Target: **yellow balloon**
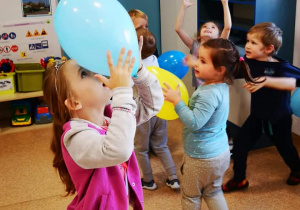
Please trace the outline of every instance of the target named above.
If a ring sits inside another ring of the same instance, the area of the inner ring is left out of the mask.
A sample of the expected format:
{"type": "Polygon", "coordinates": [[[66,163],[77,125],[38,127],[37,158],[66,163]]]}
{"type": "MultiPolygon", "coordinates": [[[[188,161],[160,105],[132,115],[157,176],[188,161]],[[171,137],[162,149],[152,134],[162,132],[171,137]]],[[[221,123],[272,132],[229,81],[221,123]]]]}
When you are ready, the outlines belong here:
{"type": "MultiPolygon", "coordinates": [[[[164,84],[165,83],[167,83],[172,89],[176,89],[178,84],[179,84],[179,88],[181,93],[181,97],[182,99],[185,103],[187,106],[189,98],[187,89],[183,82],[175,75],[170,72],[155,66],[148,66],[147,69],[156,76],[161,86],[162,87],[166,88],[164,84]]],[[[174,110],[174,106],[171,102],[165,101],[160,111],[156,116],[162,119],[167,120],[174,120],[178,118],[178,116],[174,110]]]]}

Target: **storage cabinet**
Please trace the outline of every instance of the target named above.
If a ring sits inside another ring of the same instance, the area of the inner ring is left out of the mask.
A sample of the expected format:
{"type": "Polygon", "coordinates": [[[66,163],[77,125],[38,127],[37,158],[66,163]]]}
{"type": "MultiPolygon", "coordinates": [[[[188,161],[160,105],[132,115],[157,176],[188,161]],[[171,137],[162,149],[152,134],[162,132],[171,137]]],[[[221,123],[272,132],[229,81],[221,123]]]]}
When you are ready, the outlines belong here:
{"type": "MultiPolygon", "coordinates": [[[[246,42],[246,35],[248,30],[254,25],[261,22],[274,22],[283,32],[283,45],[279,51],[278,56],[292,63],[293,59],[294,39],[296,6],[296,0],[229,0],[229,4],[232,20],[232,28],[230,36],[231,40],[242,49],[243,49],[246,42]]],[[[222,27],[224,23],[223,16],[223,10],[221,0],[198,0],[198,29],[204,23],[208,21],[217,21],[222,27]]]]}
{"type": "Polygon", "coordinates": [[[10,118],[11,116],[10,101],[32,98],[38,98],[43,96],[43,91],[35,91],[37,92],[32,92],[22,93],[16,92],[15,94],[5,95],[0,96],[0,135],[10,133],[22,131],[43,127],[50,126],[48,125],[37,125],[37,126],[34,124],[29,126],[19,127],[11,127],[10,123],[11,119],[10,118]]]}

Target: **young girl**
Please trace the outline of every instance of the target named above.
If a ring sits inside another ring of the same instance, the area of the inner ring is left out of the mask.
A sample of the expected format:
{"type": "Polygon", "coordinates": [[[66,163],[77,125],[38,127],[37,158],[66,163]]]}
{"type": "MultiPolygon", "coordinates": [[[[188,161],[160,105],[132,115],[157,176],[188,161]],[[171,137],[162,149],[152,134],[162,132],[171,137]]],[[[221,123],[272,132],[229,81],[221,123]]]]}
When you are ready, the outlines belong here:
{"type": "Polygon", "coordinates": [[[123,63],[123,58],[125,51],[124,47],[120,53],[116,66],[114,66],[110,53],[106,54],[111,75],[109,79],[91,72],[81,67],[73,60],[68,60],[62,65],[54,64],[46,71],[43,88],[45,99],[53,114],[53,120],[54,136],[52,141],[51,148],[55,155],[53,165],[58,171],[61,179],[64,184],[67,195],[77,194],[67,209],[128,209],[130,204],[135,209],[143,209],[143,196],[138,167],[133,149],[136,125],[145,122],[159,111],[163,102],[162,90],[156,78],[142,66],[137,73],[138,78],[132,78],[141,95],[134,102],[131,85],[131,72],[136,58],[131,58],[131,51],[129,51],[123,63]]]}
{"type": "MultiPolygon", "coordinates": [[[[231,17],[228,5],[228,0],[221,0],[223,6],[224,18],[224,27],[222,33],[218,24],[212,21],[207,22],[202,25],[198,31],[197,36],[197,41],[192,38],[184,31],[183,26],[184,16],[187,8],[195,4],[190,2],[190,0],[183,0],[181,8],[176,21],[175,30],[185,45],[190,49],[190,53],[195,56],[187,56],[187,64],[193,68],[195,61],[194,57],[197,58],[198,54],[199,47],[207,40],[217,38],[221,38],[228,39],[230,32],[232,23],[231,21],[231,17]]],[[[192,85],[196,88],[203,83],[203,81],[195,77],[194,69],[192,69],[192,85]]]]}
{"type": "Polygon", "coordinates": [[[205,83],[194,92],[189,102],[189,106],[185,105],[180,96],[179,87],[175,90],[171,89],[169,85],[165,84],[167,88],[163,88],[165,100],[169,101],[174,104],[176,113],[177,113],[184,125],[183,135],[184,147],[184,152],[183,163],[181,168],[182,178],[181,183],[182,203],[183,209],[200,209],[203,197],[209,209],[228,209],[221,187],[223,176],[229,166],[230,160],[230,156],[228,142],[226,132],[226,122],[229,110],[229,91],[228,84],[232,84],[233,76],[241,70],[244,76],[246,81],[250,81],[255,83],[249,73],[248,65],[239,56],[239,52],[232,42],[225,39],[211,39],[201,45],[197,62],[195,66],[195,76],[205,80],[205,83]]]}

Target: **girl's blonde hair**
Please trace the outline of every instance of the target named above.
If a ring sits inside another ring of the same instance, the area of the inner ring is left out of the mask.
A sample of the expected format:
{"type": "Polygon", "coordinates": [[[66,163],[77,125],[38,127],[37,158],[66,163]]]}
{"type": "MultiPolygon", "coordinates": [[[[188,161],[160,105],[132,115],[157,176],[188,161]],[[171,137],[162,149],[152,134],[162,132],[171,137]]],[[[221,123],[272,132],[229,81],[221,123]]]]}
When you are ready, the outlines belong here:
{"type": "Polygon", "coordinates": [[[148,21],[148,18],[146,14],[140,10],[136,9],[133,9],[128,12],[128,13],[132,20],[137,17],[138,18],[142,18],[148,21]]]}
{"type": "Polygon", "coordinates": [[[274,48],[273,52],[271,52],[270,56],[276,55],[282,45],[282,35],[283,33],[279,27],[277,27],[274,23],[270,22],[265,22],[257,24],[251,28],[250,29],[247,34],[249,34],[257,36],[262,42],[265,47],[272,45],[274,46],[274,48]]]}
{"type": "Polygon", "coordinates": [[[63,158],[62,150],[61,145],[61,137],[63,133],[63,125],[70,120],[71,116],[65,105],[65,100],[72,97],[72,93],[69,85],[66,79],[64,72],[67,64],[59,65],[54,62],[47,67],[44,78],[43,85],[44,100],[49,107],[53,118],[53,135],[51,145],[51,149],[54,153],[53,166],[59,173],[60,178],[65,186],[65,189],[67,193],[66,196],[75,194],[76,190],[73,182],[70,176],[63,158]]]}

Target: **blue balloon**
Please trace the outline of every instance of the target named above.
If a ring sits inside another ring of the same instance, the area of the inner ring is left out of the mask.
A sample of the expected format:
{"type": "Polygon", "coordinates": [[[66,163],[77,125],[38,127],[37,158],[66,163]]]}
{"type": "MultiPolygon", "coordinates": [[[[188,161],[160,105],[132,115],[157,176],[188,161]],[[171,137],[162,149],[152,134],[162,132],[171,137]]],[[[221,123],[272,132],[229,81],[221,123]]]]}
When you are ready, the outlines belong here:
{"type": "Polygon", "coordinates": [[[298,90],[295,90],[291,97],[291,100],[290,105],[292,109],[293,114],[298,117],[300,117],[300,88],[296,89],[298,90]]]}
{"type": "Polygon", "coordinates": [[[158,61],[159,67],[168,71],[172,73],[181,79],[185,76],[188,71],[188,66],[184,65],[184,60],[185,54],[179,51],[166,51],[168,52],[164,52],[161,56],[158,57],[158,61]]]}
{"type": "MultiPolygon", "coordinates": [[[[81,66],[96,73],[108,76],[110,75],[106,54],[109,49],[111,52],[114,64],[116,65],[121,48],[123,47],[127,50],[132,50],[132,57],[137,58],[132,72],[132,76],[135,75],[139,67],[139,51],[138,42],[135,29],[131,19],[126,10],[117,0],[61,0],[56,9],[54,16],[54,28],[61,46],[65,52],[81,66]]],[[[127,53],[123,56],[125,57],[127,53]]]]}

